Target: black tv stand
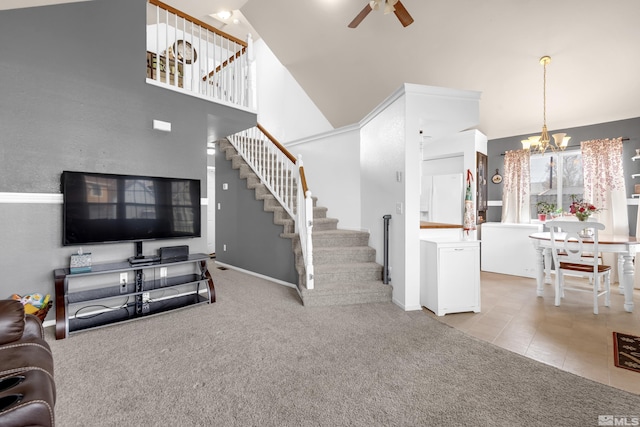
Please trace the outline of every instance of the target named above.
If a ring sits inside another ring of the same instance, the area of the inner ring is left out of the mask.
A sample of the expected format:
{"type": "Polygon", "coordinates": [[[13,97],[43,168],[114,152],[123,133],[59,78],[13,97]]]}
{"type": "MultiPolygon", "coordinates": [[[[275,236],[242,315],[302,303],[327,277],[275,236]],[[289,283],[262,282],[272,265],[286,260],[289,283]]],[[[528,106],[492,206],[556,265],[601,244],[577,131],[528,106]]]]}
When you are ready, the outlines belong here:
{"type": "MultiPolygon", "coordinates": [[[[63,339],[76,332],[120,322],[132,320],[194,305],[212,303],[216,301],[214,284],[207,266],[210,257],[204,253],[189,254],[187,260],[155,262],[151,264],[131,264],[127,261],[103,264],[93,264],[91,271],[82,273],[71,273],[69,268],[54,269],[56,321],[56,339],[63,339]]],[[[149,257],[142,260],[149,262],[153,257],[149,257]]]]}

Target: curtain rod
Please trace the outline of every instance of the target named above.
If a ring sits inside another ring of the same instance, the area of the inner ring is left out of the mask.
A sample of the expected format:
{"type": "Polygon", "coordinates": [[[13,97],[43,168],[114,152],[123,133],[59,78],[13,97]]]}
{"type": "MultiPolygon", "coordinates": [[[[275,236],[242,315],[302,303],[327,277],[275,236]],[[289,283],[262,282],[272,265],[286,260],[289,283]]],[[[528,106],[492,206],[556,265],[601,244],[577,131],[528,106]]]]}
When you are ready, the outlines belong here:
{"type": "MultiPolygon", "coordinates": [[[[572,148],[576,149],[581,147],[578,145],[575,145],[571,146],[567,146],[565,150],[562,151],[566,151],[566,149],[572,148]]],[[[621,138],[624,143],[624,141],[628,141],[631,139],[627,137],[623,137],[621,138]]],[[[504,156],[505,154],[505,152],[504,152],[499,155],[504,156]]],[[[571,151],[573,150],[568,150],[571,151]]]]}

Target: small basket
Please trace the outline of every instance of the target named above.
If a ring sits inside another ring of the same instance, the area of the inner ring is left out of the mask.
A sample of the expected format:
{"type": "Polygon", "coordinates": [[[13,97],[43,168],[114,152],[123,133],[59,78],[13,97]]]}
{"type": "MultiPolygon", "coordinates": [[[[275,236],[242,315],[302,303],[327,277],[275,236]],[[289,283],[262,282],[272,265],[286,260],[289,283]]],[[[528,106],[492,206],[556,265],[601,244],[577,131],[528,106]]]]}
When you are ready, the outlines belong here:
{"type": "Polygon", "coordinates": [[[45,322],[44,321],[49,311],[52,306],[52,301],[49,301],[46,306],[43,307],[34,313],[32,314],[39,318],[41,322],[45,322]]]}

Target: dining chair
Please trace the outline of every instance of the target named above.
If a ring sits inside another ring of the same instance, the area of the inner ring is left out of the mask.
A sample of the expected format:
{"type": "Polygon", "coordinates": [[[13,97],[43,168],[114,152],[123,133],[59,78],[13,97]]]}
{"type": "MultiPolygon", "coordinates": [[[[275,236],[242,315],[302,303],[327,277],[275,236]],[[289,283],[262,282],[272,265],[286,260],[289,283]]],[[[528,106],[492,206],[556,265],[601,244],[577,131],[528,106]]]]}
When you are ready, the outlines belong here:
{"type": "Polygon", "coordinates": [[[605,229],[605,224],[589,221],[576,221],[555,220],[545,223],[550,232],[551,250],[556,273],[555,282],[555,306],[559,306],[566,290],[588,292],[593,294],[593,313],[598,315],[598,297],[605,295],[605,306],[610,306],[610,275],[611,267],[599,263],[598,257],[592,254],[599,254],[598,243],[598,232],[605,229]],[[575,286],[565,286],[565,274],[589,277],[590,288],[575,286]],[[604,290],[601,290],[600,281],[604,279],[604,290]],[[587,244],[589,251],[585,251],[587,244]],[[586,254],[591,256],[582,256],[586,254]]]}

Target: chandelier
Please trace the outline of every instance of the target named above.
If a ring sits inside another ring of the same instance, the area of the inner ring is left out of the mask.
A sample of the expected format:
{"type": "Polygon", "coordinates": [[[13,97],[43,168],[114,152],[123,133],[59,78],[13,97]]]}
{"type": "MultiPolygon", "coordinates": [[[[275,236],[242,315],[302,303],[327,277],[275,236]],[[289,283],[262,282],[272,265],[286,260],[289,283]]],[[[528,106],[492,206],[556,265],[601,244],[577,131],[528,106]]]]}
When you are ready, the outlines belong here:
{"type": "Polygon", "coordinates": [[[543,154],[548,150],[553,152],[566,150],[570,137],[566,136],[566,133],[557,133],[552,135],[554,141],[551,141],[548,132],[546,122],[546,67],[551,61],[551,56],[544,56],[539,60],[544,69],[543,74],[543,125],[541,135],[532,136],[527,139],[521,141],[524,150],[530,150],[530,154],[543,154]]]}

